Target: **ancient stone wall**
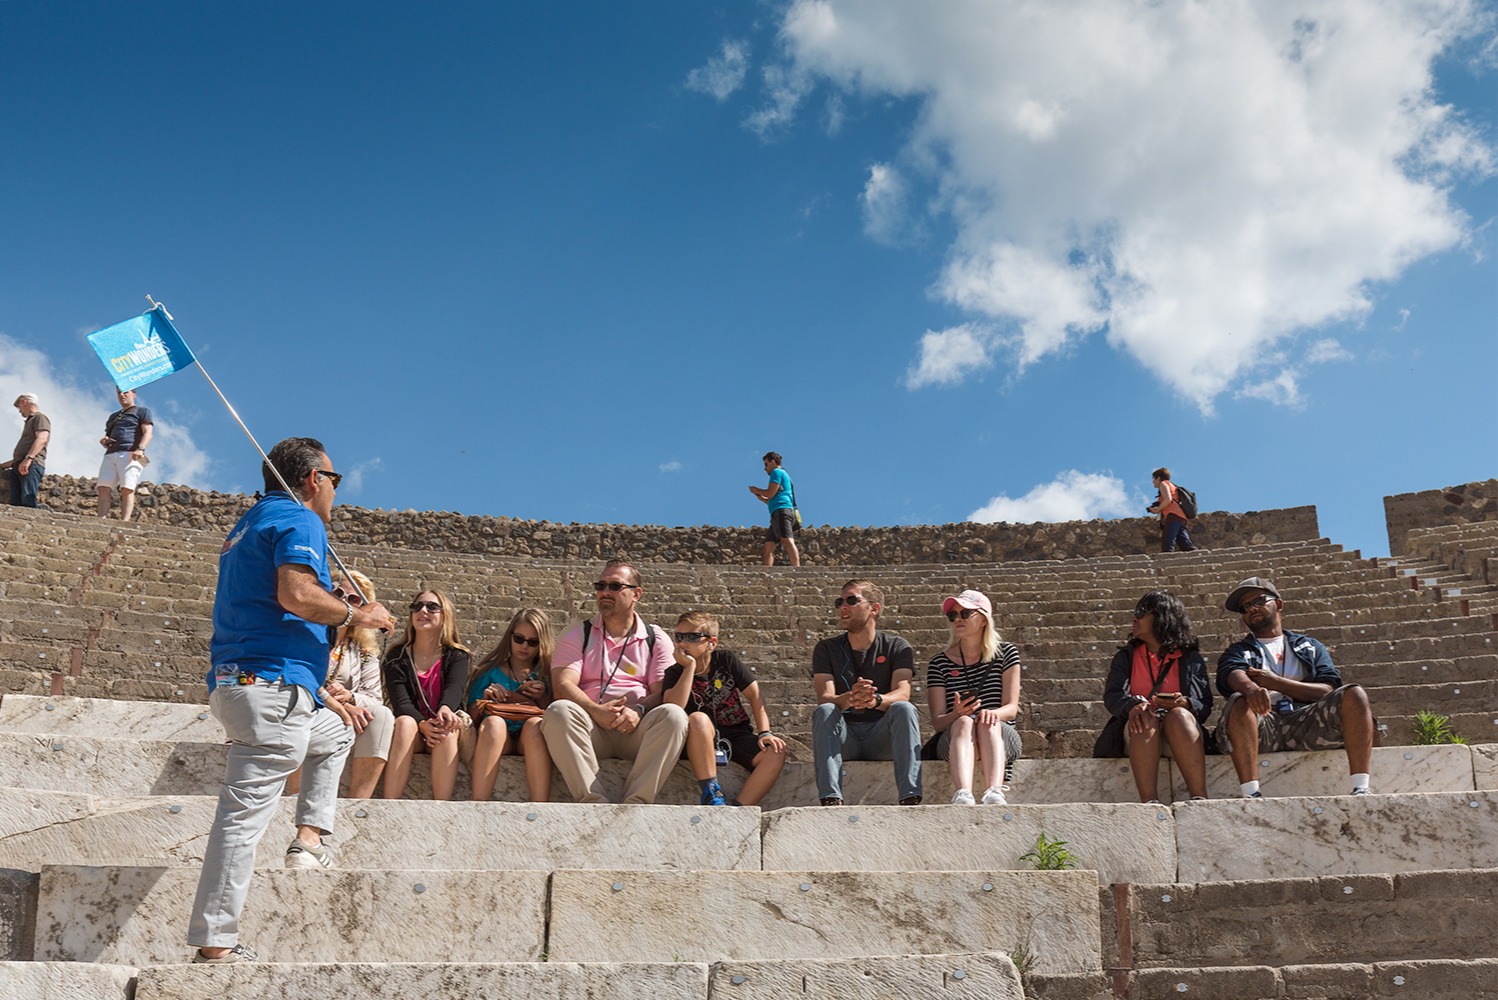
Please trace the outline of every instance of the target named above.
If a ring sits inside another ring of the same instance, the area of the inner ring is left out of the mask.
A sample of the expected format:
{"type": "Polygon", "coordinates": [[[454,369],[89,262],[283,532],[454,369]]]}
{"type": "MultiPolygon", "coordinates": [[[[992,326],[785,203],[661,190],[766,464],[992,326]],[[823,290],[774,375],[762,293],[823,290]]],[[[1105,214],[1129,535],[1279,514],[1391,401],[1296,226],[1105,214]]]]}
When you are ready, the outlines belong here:
{"type": "Polygon", "coordinates": [[[1498,478],[1444,488],[1386,496],[1384,506],[1391,555],[1398,556],[1406,554],[1406,534],[1412,529],[1456,523],[1465,523],[1498,520],[1498,478]]]}
{"type": "MultiPolygon", "coordinates": [[[[601,559],[618,555],[646,562],[684,562],[710,564],[754,564],[760,559],[764,527],[668,527],[649,525],[571,524],[444,512],[399,511],[341,506],[334,510],[333,537],[353,543],[531,558],[601,559]]],[[[1159,528],[1154,517],[1020,525],[1006,523],[871,527],[809,527],[799,539],[805,559],[820,565],[868,565],[1010,561],[1125,555],[1159,550],[1159,528]]],[[[252,501],[244,495],[202,491],[179,485],[143,483],[136,499],[138,521],[227,532],[252,501]]],[[[1305,506],[1260,512],[1203,514],[1192,526],[1193,540],[1205,549],[1319,538],[1315,507],[1305,506]]],[[[53,510],[84,515],[92,513],[96,502],[95,480],[49,475],[42,484],[41,501],[53,510]]]]}

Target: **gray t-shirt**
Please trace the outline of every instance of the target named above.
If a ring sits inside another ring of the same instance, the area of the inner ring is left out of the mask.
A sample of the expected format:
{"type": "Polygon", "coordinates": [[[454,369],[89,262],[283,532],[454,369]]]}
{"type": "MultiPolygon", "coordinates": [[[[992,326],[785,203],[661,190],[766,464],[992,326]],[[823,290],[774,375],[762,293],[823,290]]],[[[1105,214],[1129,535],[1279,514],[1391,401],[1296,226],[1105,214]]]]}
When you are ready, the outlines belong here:
{"type": "MultiPolygon", "coordinates": [[[[39,412],[26,419],[22,435],[13,453],[13,460],[18,463],[28,456],[38,434],[43,431],[51,432],[50,418],[39,412]]],[[[36,464],[45,466],[47,448],[44,444],[33,460],[36,464]]]]}

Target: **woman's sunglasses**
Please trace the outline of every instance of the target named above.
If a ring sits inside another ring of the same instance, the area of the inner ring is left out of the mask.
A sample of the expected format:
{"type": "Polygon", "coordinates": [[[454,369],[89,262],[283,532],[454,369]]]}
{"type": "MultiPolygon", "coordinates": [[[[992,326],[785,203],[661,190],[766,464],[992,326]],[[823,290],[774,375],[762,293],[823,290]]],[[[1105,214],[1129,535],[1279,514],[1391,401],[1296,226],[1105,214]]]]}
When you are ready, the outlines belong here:
{"type": "Polygon", "coordinates": [[[424,611],[435,614],[442,612],[442,607],[439,602],[431,601],[413,601],[409,606],[409,610],[413,613],[424,611]]]}
{"type": "Polygon", "coordinates": [[[535,648],[539,648],[540,644],[539,638],[527,638],[518,634],[512,634],[512,641],[516,644],[535,648]]]}
{"type": "Polygon", "coordinates": [[[332,591],[333,596],[355,607],[359,607],[365,604],[365,599],[356,591],[346,591],[340,586],[335,586],[332,591]]]}
{"type": "Polygon", "coordinates": [[[963,620],[969,620],[973,615],[982,614],[978,609],[963,608],[959,610],[954,610],[946,612],[946,617],[949,622],[955,622],[959,617],[963,620]]]}

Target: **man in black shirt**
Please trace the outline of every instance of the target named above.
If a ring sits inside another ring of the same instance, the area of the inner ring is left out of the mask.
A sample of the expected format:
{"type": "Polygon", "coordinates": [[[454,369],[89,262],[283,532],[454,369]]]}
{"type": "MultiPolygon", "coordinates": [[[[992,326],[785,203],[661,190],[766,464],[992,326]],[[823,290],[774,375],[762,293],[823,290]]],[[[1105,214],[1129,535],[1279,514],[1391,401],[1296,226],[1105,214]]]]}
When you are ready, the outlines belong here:
{"type": "Polygon", "coordinates": [[[819,641],[813,653],[813,681],[819,704],[813,714],[813,752],[820,800],[823,805],[842,805],[841,773],[843,760],[893,760],[900,805],[918,805],[921,801],[919,714],[910,700],[913,669],[913,649],[905,639],[876,629],[883,602],[883,592],[868,580],[849,580],[834,603],[845,635],[819,641]]]}
{"type": "Polygon", "coordinates": [[[122,408],[107,419],[105,434],[99,441],[106,451],[100,470],[97,487],[98,499],[97,514],[99,518],[107,518],[112,508],[112,490],[118,487],[120,494],[121,521],[131,521],[134,504],[134,492],[142,477],[147,458],[146,449],[152,438],[154,429],[153,419],[149,409],[135,404],[135,390],[116,390],[122,408]]]}

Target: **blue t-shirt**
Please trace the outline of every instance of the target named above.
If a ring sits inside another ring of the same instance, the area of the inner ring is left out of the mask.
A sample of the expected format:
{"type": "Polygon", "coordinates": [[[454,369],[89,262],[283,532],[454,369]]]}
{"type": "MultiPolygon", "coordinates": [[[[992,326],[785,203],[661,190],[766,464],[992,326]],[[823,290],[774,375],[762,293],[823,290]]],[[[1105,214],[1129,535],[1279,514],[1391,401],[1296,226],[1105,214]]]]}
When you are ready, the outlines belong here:
{"type": "MultiPolygon", "coordinates": [[[[513,679],[506,671],[503,665],[497,664],[482,673],[471,686],[468,695],[468,701],[470,705],[481,698],[490,685],[498,685],[507,691],[512,693],[518,690],[522,683],[513,679]]],[[[523,725],[523,720],[506,720],[507,729],[512,735],[519,733],[523,725]]]]}
{"type": "Polygon", "coordinates": [[[791,478],[783,468],[777,468],[770,473],[769,482],[772,485],[778,484],[781,490],[768,501],[768,509],[772,512],[782,509],[789,509],[794,508],[791,478]]]}
{"type": "Polygon", "coordinates": [[[319,705],[316,693],[328,670],[330,626],[307,621],[285,610],[277,601],[277,568],[291,563],[311,567],[324,587],[332,587],[326,561],[327,531],[319,516],[286,493],[278,490],[262,498],[238,521],[221,550],[218,581],[213,610],[213,634],[210,647],[212,668],[206,677],[210,692],[216,687],[218,673],[243,672],[270,679],[279,678],[307,689],[319,705]]]}
{"type": "Polygon", "coordinates": [[[153,418],[148,408],[141,406],[134,406],[116,412],[106,421],[106,434],[113,443],[107,448],[107,453],[130,451],[134,449],[141,435],[140,426],[144,424],[154,424],[153,418]]]}

